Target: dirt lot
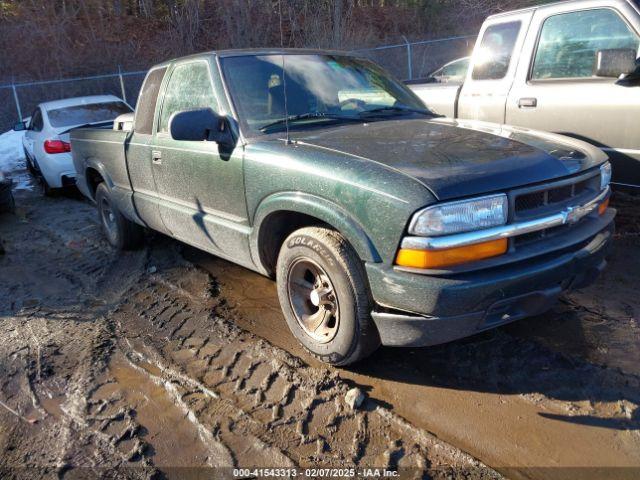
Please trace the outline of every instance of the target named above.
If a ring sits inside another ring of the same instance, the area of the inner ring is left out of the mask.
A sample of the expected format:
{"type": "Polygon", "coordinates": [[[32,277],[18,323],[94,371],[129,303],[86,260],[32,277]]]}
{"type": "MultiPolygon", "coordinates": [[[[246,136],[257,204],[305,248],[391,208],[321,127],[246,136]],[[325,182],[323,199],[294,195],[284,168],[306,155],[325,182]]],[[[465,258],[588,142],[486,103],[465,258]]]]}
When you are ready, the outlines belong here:
{"type": "Polygon", "coordinates": [[[138,478],[209,478],[232,470],[205,470],[212,467],[399,467],[407,477],[464,478],[601,478],[605,475],[631,479],[640,473],[640,297],[640,224],[633,198],[618,196],[619,229],[610,267],[595,287],[569,295],[549,314],[446,345],[427,349],[382,349],[373,358],[350,370],[328,368],[312,360],[289,335],[280,313],[272,281],[158,235],[149,237],[147,249],[118,255],[103,242],[92,205],[73,195],[44,200],[35,190],[17,192],[18,214],[0,217],[0,238],[7,253],[0,255],[0,476],[20,478],[79,478],[91,475],[138,478]],[[360,409],[352,410],[344,401],[346,392],[356,385],[370,396],[360,409]]]}

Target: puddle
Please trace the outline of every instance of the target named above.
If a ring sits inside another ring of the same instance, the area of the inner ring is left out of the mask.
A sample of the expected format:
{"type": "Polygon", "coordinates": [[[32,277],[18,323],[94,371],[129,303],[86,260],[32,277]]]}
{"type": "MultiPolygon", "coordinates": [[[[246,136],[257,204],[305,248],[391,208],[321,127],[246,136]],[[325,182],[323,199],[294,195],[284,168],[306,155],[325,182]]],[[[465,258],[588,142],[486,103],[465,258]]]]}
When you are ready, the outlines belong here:
{"type": "Polygon", "coordinates": [[[50,398],[46,396],[39,397],[39,400],[41,405],[47,413],[47,414],[52,415],[57,418],[62,418],[64,414],[62,408],[62,406],[66,400],[66,397],[62,396],[55,396],[50,398]]]}
{"type": "MultiPolygon", "coordinates": [[[[600,284],[585,294],[582,301],[605,298],[601,307],[609,309],[614,320],[604,329],[581,312],[563,320],[557,310],[513,326],[437,347],[412,349],[382,348],[369,359],[349,369],[339,370],[341,376],[368,390],[369,394],[412,423],[461,448],[511,477],[528,477],[527,467],[554,466],[640,466],[639,425],[637,415],[630,417],[626,404],[637,405],[640,401],[617,371],[639,372],[637,335],[624,335],[628,320],[621,318],[620,300],[634,298],[625,290],[608,296],[614,287],[605,288],[600,284]]],[[[301,358],[314,367],[327,368],[306,353],[289,331],[280,309],[275,284],[272,280],[218,258],[187,248],[184,256],[209,272],[220,283],[221,295],[230,307],[238,325],[301,358]]],[[[621,274],[629,288],[638,288],[634,270],[617,261],[603,282],[614,286],[621,274]]],[[[565,478],[567,472],[560,469],[555,472],[536,470],[535,478],[565,478]]],[[[618,254],[620,259],[632,255],[640,259],[637,244],[631,244],[618,254]]]]}
{"type": "MultiPolygon", "coordinates": [[[[147,371],[152,376],[160,373],[157,367],[144,363],[140,365],[142,371],[133,367],[120,355],[115,355],[108,369],[115,380],[115,384],[109,384],[113,390],[120,393],[124,397],[125,403],[135,411],[135,420],[143,427],[140,434],[146,443],[152,445],[152,452],[145,452],[158,468],[167,467],[175,468],[208,466],[208,451],[200,439],[197,428],[188,420],[184,410],[175,404],[171,396],[164,387],[153,381],[151,377],[143,372],[147,371]]],[[[170,470],[165,472],[168,478],[181,478],[177,471],[173,477],[170,470]]],[[[107,391],[98,392],[106,397],[107,391]]]]}

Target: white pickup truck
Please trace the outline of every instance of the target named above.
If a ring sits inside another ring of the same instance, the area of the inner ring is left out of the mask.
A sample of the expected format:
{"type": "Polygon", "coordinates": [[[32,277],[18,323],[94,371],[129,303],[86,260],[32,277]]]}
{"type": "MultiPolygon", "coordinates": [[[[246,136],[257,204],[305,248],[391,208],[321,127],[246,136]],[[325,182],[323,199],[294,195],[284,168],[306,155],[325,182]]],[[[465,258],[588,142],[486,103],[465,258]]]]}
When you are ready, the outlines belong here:
{"type": "Polygon", "coordinates": [[[459,81],[417,83],[413,81],[408,84],[432,111],[449,117],[507,124],[569,135],[591,143],[602,149],[613,160],[613,183],[640,188],[640,62],[638,58],[640,43],[640,9],[638,0],[570,0],[491,16],[483,24],[465,76],[459,81]]]}

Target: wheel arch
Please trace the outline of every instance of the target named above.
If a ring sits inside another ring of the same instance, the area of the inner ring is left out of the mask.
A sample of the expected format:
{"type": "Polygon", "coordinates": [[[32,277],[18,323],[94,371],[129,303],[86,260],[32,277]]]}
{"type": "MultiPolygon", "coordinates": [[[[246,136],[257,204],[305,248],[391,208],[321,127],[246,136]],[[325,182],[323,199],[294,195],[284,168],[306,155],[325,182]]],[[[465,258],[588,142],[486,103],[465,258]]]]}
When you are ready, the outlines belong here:
{"type": "Polygon", "coordinates": [[[95,201],[96,191],[98,184],[104,182],[108,189],[111,190],[114,184],[112,180],[101,162],[96,159],[91,159],[86,162],[84,174],[87,187],[92,199],[95,201]]]}
{"type": "Polygon", "coordinates": [[[363,261],[376,262],[381,261],[380,256],[372,241],[359,223],[341,207],[328,200],[315,196],[298,192],[288,192],[272,195],[261,202],[254,216],[253,229],[250,240],[251,251],[255,264],[261,269],[262,273],[273,276],[280,247],[289,234],[305,226],[318,225],[328,226],[343,235],[363,261]]]}

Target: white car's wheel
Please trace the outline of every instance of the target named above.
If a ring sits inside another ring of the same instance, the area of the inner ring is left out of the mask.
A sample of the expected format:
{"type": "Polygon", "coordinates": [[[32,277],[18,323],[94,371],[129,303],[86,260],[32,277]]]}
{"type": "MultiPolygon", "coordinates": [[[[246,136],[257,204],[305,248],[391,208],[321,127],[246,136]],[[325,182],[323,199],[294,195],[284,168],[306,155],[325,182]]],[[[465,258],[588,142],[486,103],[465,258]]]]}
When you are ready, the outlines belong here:
{"type": "Polygon", "coordinates": [[[27,170],[33,175],[35,176],[37,173],[31,160],[30,157],[27,152],[23,147],[27,170]]]}

